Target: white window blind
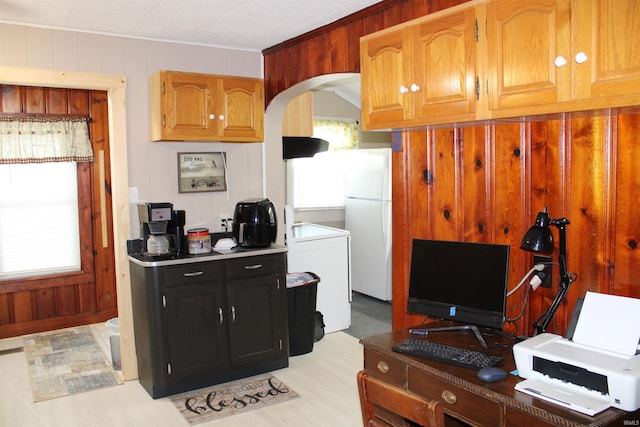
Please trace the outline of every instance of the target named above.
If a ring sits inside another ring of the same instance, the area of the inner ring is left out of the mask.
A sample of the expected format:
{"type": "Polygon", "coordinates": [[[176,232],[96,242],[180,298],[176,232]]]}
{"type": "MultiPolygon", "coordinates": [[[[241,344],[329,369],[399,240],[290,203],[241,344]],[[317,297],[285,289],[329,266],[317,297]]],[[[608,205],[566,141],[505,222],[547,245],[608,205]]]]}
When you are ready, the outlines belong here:
{"type": "Polygon", "coordinates": [[[80,253],[77,178],[76,162],[57,162],[55,163],[9,164],[0,165],[0,279],[18,278],[80,270],[80,253]]]}

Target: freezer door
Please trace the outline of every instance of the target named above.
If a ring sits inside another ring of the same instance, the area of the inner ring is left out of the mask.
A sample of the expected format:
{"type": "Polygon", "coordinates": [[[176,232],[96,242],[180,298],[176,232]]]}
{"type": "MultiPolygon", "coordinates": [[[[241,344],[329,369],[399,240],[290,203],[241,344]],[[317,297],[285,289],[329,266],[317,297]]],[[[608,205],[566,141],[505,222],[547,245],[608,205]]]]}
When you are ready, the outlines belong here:
{"type": "Polygon", "coordinates": [[[352,290],[386,301],[391,300],[391,203],[357,199],[346,199],[345,204],[345,228],[351,233],[352,271],[352,290]]]}
{"type": "Polygon", "coordinates": [[[376,200],[391,201],[391,153],[390,149],[379,149],[353,150],[348,153],[347,161],[348,167],[345,173],[345,197],[350,198],[356,198],[376,200]]]}

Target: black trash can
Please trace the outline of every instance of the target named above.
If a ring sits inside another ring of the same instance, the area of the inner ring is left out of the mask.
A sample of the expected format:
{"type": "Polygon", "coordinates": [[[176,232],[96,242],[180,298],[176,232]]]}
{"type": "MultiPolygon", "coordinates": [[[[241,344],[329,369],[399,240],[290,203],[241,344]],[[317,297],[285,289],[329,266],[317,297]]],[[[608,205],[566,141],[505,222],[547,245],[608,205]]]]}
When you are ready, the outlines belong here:
{"type": "Polygon", "coordinates": [[[288,314],[289,339],[290,356],[294,356],[308,353],[313,350],[317,291],[317,285],[321,280],[316,274],[309,272],[303,273],[287,273],[287,280],[288,314]]]}

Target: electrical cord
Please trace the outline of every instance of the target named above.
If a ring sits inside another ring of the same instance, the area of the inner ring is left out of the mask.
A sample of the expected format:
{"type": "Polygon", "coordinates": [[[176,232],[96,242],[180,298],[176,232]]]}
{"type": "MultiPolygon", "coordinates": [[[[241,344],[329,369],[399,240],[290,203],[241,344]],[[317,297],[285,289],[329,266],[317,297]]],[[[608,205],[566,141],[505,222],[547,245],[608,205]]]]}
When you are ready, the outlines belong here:
{"type": "Polygon", "coordinates": [[[531,288],[527,287],[525,292],[524,299],[520,313],[515,317],[511,318],[505,318],[505,321],[511,322],[515,322],[521,318],[524,314],[527,304],[531,288]]]}
{"type": "Polygon", "coordinates": [[[543,263],[539,263],[535,265],[523,276],[523,278],[522,279],[515,288],[508,292],[506,296],[508,297],[514,293],[521,287],[531,274],[535,271],[541,272],[545,268],[545,264],[543,263]]]}

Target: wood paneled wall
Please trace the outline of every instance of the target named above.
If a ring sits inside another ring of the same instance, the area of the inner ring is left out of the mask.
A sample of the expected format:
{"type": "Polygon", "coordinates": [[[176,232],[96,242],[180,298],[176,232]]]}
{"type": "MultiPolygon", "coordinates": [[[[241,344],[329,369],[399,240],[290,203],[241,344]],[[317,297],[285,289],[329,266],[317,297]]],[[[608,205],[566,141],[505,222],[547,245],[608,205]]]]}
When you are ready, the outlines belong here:
{"type": "MultiPolygon", "coordinates": [[[[414,237],[504,243],[511,245],[510,288],[514,287],[533,264],[532,254],[519,249],[522,236],[533,223],[538,211],[547,206],[552,217],[566,217],[572,222],[567,227],[568,269],[578,275],[548,331],[563,334],[576,299],[588,290],[640,298],[640,250],[640,165],[636,140],[640,130],[640,112],[628,110],[623,112],[613,110],[591,114],[561,115],[543,120],[524,118],[519,123],[491,124],[397,133],[393,158],[394,241],[393,246],[393,329],[408,327],[423,320],[405,314],[408,286],[411,241],[414,237]]],[[[334,23],[264,51],[267,104],[280,92],[306,79],[328,73],[359,72],[358,37],[386,27],[462,3],[455,0],[414,1],[410,0],[391,0],[382,2],[334,23]]],[[[524,317],[509,326],[512,333],[532,334],[531,322],[548,307],[558,289],[558,268],[554,266],[552,288],[540,288],[531,295],[524,317]]],[[[509,317],[515,316],[522,306],[515,295],[508,301],[509,317]]],[[[558,233],[554,227],[553,232],[557,243],[558,233]]]]}
{"type": "Polygon", "coordinates": [[[327,25],[267,49],[263,50],[264,60],[265,92],[266,92],[265,107],[279,93],[303,81],[313,77],[333,73],[360,72],[359,37],[455,5],[466,2],[462,0],[385,0],[374,5],[327,25]]]}
{"type": "MultiPolygon", "coordinates": [[[[81,204],[91,208],[79,213],[89,228],[82,230],[82,271],[68,275],[44,276],[36,280],[18,279],[0,281],[0,338],[9,337],[85,324],[101,322],[117,316],[117,301],[115,277],[113,226],[112,210],[107,92],[100,91],[0,85],[0,113],[78,115],[90,117],[89,132],[95,159],[93,163],[79,163],[79,196],[87,199],[81,204]]],[[[33,225],[30,238],[36,239],[33,256],[46,256],[47,252],[56,250],[56,242],[38,241],[38,227],[56,227],[43,217],[42,223],[33,225]]]]}
{"type": "MultiPolygon", "coordinates": [[[[417,238],[503,243],[511,245],[511,255],[509,288],[513,288],[533,264],[531,254],[519,249],[522,236],[534,222],[537,213],[546,205],[552,218],[567,217],[571,223],[567,228],[568,270],[578,275],[548,332],[564,333],[576,299],[591,291],[636,297],[640,297],[640,271],[633,267],[640,264],[640,252],[637,247],[640,230],[640,200],[637,192],[640,187],[640,162],[635,155],[637,148],[633,140],[640,127],[640,113],[631,111],[619,114],[610,111],[592,115],[567,115],[543,121],[488,125],[403,133],[402,150],[393,155],[394,177],[394,217],[403,219],[394,223],[394,273],[393,277],[394,327],[408,326],[422,321],[405,313],[409,275],[411,240],[417,238]]],[[[539,288],[530,298],[529,309],[520,320],[509,326],[511,332],[532,334],[531,322],[549,306],[558,289],[558,268],[554,265],[552,289],[539,288]]],[[[520,310],[522,293],[515,293],[508,301],[507,307],[513,307],[507,317],[515,317],[520,310]]],[[[552,231],[557,245],[558,233],[554,227],[552,231]]]]}

